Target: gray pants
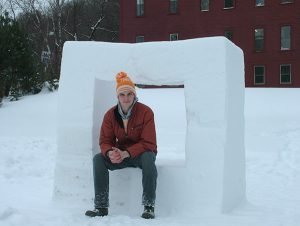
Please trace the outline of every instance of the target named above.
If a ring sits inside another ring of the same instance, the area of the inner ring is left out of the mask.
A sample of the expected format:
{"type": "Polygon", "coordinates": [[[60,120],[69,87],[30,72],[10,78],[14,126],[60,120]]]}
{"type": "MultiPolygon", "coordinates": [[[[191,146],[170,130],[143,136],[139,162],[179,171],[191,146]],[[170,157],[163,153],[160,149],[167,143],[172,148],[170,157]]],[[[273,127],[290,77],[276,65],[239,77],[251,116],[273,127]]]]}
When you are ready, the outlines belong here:
{"type": "Polygon", "coordinates": [[[155,163],[156,156],[154,152],[147,151],[135,158],[131,158],[123,160],[123,162],[116,164],[112,163],[109,159],[105,158],[101,153],[96,154],[93,159],[93,167],[94,181],[95,197],[94,201],[95,205],[95,208],[103,208],[109,206],[109,170],[115,170],[122,169],[128,167],[139,167],[142,171],[142,183],[143,187],[142,204],[145,206],[155,206],[156,191],[157,171],[155,163]]]}

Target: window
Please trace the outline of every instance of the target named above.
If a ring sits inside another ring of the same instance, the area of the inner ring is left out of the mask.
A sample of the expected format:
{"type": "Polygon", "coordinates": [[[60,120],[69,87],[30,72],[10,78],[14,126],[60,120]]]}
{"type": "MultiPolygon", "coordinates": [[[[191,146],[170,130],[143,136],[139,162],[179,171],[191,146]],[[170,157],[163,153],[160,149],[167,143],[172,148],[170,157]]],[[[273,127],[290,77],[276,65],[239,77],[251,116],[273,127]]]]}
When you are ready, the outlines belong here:
{"type": "Polygon", "coordinates": [[[263,0],[256,0],[256,6],[260,7],[258,6],[264,6],[265,5],[265,1],[263,0]]]}
{"type": "Polygon", "coordinates": [[[285,65],[280,65],[280,84],[291,84],[291,65],[289,64],[283,64],[285,65]]]}
{"type": "Polygon", "coordinates": [[[136,43],[139,43],[144,42],[144,36],[138,35],[140,36],[136,36],[136,43]]]}
{"type": "Polygon", "coordinates": [[[201,7],[200,5],[201,11],[209,11],[209,0],[201,0],[201,7]]]}
{"type": "Polygon", "coordinates": [[[136,7],[137,11],[136,9],[136,15],[139,16],[143,16],[144,14],[144,0],[137,0],[137,9],[136,7]]]}
{"type": "Polygon", "coordinates": [[[170,41],[174,41],[178,40],[178,33],[174,33],[170,34],[170,41]]]}
{"type": "Polygon", "coordinates": [[[234,0],[224,0],[224,6],[225,10],[227,8],[233,8],[234,6],[234,0]]]}
{"type": "Polygon", "coordinates": [[[291,48],[291,27],[289,26],[284,26],[282,27],[281,28],[281,50],[290,50],[291,48]]]}
{"type": "Polygon", "coordinates": [[[292,3],[295,1],[293,0],[281,0],[281,4],[292,3]]]}
{"type": "Polygon", "coordinates": [[[170,1],[170,5],[169,9],[170,13],[177,13],[178,11],[178,0],[168,0],[170,1]]]}
{"type": "Polygon", "coordinates": [[[264,50],[264,29],[260,28],[261,29],[255,29],[255,50],[256,52],[260,52],[264,50]]]}
{"type": "Polygon", "coordinates": [[[254,84],[258,85],[265,84],[265,66],[254,66],[254,84]]]}
{"type": "Polygon", "coordinates": [[[233,37],[233,32],[231,31],[225,31],[224,34],[225,37],[232,41],[233,37]]]}

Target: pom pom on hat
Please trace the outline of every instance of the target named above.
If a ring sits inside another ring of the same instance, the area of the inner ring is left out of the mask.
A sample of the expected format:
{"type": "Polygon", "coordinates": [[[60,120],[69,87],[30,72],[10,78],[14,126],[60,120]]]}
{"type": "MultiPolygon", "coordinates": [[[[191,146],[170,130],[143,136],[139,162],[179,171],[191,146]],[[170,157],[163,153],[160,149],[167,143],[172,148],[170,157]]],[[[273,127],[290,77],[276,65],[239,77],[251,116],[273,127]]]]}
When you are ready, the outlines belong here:
{"type": "Polygon", "coordinates": [[[128,73],[123,72],[119,72],[116,76],[116,84],[117,82],[116,89],[117,95],[122,92],[125,91],[130,91],[134,93],[136,96],[135,86],[134,84],[127,74],[128,73]]]}

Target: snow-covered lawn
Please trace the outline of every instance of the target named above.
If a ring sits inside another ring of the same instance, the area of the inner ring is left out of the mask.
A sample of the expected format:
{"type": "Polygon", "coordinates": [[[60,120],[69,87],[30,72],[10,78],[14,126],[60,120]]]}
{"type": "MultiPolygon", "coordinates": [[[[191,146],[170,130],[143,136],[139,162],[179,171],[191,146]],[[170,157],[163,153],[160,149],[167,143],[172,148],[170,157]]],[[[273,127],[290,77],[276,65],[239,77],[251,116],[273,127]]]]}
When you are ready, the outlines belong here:
{"type": "MultiPolygon", "coordinates": [[[[181,214],[169,216],[161,216],[157,211],[157,218],[149,221],[140,218],[138,213],[134,216],[120,215],[113,210],[109,217],[90,219],[84,216],[85,207],[75,204],[71,206],[51,202],[53,186],[56,149],[56,107],[58,96],[58,92],[50,93],[44,92],[34,96],[27,96],[16,102],[5,102],[0,109],[0,226],[21,225],[69,226],[100,225],[129,226],[152,225],[163,226],[167,225],[232,226],[298,226],[300,221],[300,103],[300,89],[248,89],[246,91],[245,103],[246,137],[246,158],[247,202],[229,214],[205,215],[200,212],[196,217],[188,214],[181,214]]],[[[178,101],[173,105],[180,106],[172,116],[178,119],[178,124],[172,127],[172,132],[180,137],[180,129],[185,126],[183,118],[185,114],[183,92],[176,90],[139,90],[139,98],[141,102],[148,103],[160,112],[157,116],[157,127],[166,128],[166,114],[161,106],[166,101],[178,101]],[[170,98],[164,98],[167,91],[170,98]]],[[[184,155],[181,151],[185,141],[176,139],[178,143],[178,150],[159,149],[161,154],[180,161],[184,155]]],[[[161,144],[172,142],[166,137],[157,137],[161,144]]]]}

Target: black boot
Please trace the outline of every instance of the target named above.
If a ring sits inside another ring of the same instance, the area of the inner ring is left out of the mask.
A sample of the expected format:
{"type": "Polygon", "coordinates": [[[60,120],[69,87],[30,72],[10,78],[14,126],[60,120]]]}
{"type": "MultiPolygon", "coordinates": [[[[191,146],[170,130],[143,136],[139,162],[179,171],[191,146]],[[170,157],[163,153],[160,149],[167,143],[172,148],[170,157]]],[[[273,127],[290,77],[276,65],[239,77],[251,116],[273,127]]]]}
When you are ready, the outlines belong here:
{"type": "Polygon", "coordinates": [[[144,209],[144,211],[142,215],[141,216],[142,218],[147,219],[153,219],[155,218],[154,207],[150,206],[145,206],[144,209]]]}
{"type": "Polygon", "coordinates": [[[93,210],[90,210],[86,211],[85,215],[90,217],[94,217],[99,216],[103,217],[108,215],[108,208],[97,208],[93,210]]]}

